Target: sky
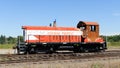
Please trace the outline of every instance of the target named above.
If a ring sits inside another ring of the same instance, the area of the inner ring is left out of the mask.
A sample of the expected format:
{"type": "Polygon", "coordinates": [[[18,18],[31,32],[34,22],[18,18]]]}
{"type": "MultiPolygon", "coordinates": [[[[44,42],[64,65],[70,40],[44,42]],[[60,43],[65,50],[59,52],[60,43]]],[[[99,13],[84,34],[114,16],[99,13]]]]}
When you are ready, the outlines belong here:
{"type": "Polygon", "coordinates": [[[21,27],[26,25],[37,26],[49,26],[49,24],[53,22],[56,18],[57,26],[72,27],[76,27],[76,26],[79,21],[83,21],[98,22],[100,25],[100,34],[103,35],[111,35],[120,34],[120,0],[0,0],[0,34],[8,36],[15,36],[22,35],[22,31],[21,27]]]}

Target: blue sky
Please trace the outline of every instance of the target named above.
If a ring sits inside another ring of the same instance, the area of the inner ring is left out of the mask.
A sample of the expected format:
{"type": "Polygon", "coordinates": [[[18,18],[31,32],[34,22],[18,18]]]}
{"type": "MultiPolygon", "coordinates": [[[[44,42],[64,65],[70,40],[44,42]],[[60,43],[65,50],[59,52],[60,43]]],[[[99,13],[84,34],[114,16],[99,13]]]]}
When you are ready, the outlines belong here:
{"type": "Polygon", "coordinates": [[[44,26],[48,26],[50,22],[51,24],[56,18],[57,22],[57,26],[61,26],[76,27],[76,24],[80,21],[89,21],[98,22],[100,25],[100,34],[108,35],[115,34],[120,34],[120,0],[0,0],[0,34],[8,36],[15,36],[22,35],[22,31],[21,26],[26,25],[31,25],[44,26]]]}

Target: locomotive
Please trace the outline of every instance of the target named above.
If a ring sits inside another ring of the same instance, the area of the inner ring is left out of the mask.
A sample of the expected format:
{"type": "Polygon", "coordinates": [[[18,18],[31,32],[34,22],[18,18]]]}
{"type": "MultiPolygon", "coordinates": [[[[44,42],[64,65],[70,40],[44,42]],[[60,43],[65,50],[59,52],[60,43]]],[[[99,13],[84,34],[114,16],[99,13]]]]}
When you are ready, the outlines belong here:
{"type": "Polygon", "coordinates": [[[75,52],[85,52],[94,51],[96,52],[101,51],[105,51],[107,48],[106,41],[102,39],[99,35],[99,24],[96,22],[89,22],[79,21],[77,25],[77,27],[57,27],[56,25],[56,21],[52,22],[54,23],[53,26],[22,26],[23,32],[23,36],[24,42],[21,42],[19,41],[16,47],[17,49],[17,53],[20,54],[21,52],[25,54],[30,53],[28,54],[35,53],[42,52],[42,51],[47,53],[51,53],[55,52],[59,50],[67,50],[75,52]]]}

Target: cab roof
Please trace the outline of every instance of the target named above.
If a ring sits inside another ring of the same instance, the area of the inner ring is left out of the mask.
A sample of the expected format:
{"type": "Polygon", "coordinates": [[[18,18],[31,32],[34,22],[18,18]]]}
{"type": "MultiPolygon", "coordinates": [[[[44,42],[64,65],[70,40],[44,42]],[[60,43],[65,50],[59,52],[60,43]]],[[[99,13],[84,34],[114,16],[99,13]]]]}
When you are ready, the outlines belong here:
{"type": "Polygon", "coordinates": [[[78,25],[79,24],[83,24],[88,25],[100,25],[96,22],[89,22],[79,21],[78,25]]]}
{"type": "Polygon", "coordinates": [[[87,26],[92,25],[98,26],[100,25],[96,22],[89,22],[79,21],[77,25],[77,29],[78,28],[82,26],[86,26],[85,25],[87,26]]]}

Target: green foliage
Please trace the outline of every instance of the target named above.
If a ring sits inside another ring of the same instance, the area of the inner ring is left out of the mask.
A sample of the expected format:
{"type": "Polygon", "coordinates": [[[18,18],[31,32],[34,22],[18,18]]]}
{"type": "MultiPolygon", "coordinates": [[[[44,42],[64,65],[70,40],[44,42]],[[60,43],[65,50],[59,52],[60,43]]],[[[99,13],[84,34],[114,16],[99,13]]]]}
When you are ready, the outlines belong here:
{"type": "Polygon", "coordinates": [[[8,43],[7,41],[8,44],[12,44],[16,43],[17,40],[18,39],[10,36],[7,38],[8,43]]]}
{"type": "Polygon", "coordinates": [[[20,36],[16,38],[17,37],[13,37],[11,36],[7,37],[4,35],[0,35],[0,49],[4,49],[13,48],[14,45],[15,47],[15,45],[18,41],[19,38],[20,42],[23,42],[23,36],[20,36]]]}
{"type": "Polygon", "coordinates": [[[6,42],[6,37],[3,35],[1,35],[0,38],[0,44],[5,44],[6,42]]]}
{"type": "Polygon", "coordinates": [[[12,37],[11,36],[7,37],[3,35],[1,35],[0,38],[0,44],[12,44],[16,42],[16,38],[12,37]]]}
{"type": "Polygon", "coordinates": [[[0,44],[14,44],[18,42],[18,38],[20,41],[21,42],[23,42],[23,36],[20,36],[16,38],[17,37],[11,37],[13,36],[6,37],[5,35],[1,35],[0,38],[0,44]]]}
{"type": "Polygon", "coordinates": [[[120,42],[120,35],[116,35],[108,36],[102,36],[104,35],[100,36],[104,38],[104,40],[107,40],[107,42],[120,42]]]}

